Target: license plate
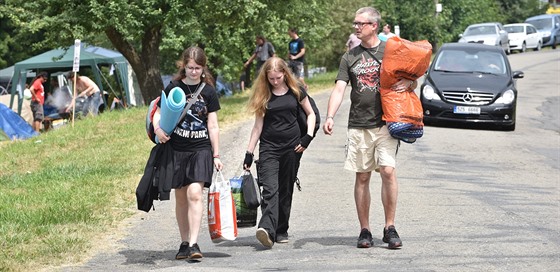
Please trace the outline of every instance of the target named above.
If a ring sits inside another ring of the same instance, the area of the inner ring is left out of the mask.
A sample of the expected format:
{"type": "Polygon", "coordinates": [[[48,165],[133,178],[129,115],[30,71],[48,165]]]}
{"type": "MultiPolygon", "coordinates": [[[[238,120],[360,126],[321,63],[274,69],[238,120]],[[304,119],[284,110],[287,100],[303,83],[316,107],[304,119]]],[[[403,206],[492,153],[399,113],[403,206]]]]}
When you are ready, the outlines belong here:
{"type": "Polygon", "coordinates": [[[481,110],[480,107],[476,107],[460,106],[455,106],[453,112],[456,114],[480,114],[481,110]]]}

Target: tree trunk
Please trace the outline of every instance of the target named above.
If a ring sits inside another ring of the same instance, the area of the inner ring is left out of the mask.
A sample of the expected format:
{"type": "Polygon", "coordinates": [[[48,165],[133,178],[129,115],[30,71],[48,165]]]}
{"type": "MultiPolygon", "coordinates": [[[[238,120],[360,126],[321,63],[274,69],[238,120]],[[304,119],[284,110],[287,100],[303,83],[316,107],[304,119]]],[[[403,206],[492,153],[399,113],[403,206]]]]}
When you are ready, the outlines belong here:
{"type": "Polygon", "coordinates": [[[159,46],[161,42],[161,26],[158,25],[147,28],[142,39],[142,51],[140,52],[129,42],[125,40],[123,35],[114,28],[111,27],[105,30],[107,36],[113,45],[129,62],[137,77],[144,102],[145,105],[160,95],[163,88],[163,84],[159,67],[160,63],[159,59],[159,46]]]}

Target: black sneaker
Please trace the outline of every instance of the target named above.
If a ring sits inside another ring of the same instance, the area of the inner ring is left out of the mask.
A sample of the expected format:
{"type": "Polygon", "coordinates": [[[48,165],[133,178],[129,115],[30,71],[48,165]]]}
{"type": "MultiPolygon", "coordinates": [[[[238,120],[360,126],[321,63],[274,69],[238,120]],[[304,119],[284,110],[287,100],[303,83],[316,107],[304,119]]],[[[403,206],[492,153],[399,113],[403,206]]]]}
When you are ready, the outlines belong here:
{"type": "Polygon", "coordinates": [[[276,241],[278,243],[287,243],[289,242],[288,235],[287,233],[282,233],[284,234],[277,234],[276,241]]]}
{"type": "Polygon", "coordinates": [[[187,242],[182,242],[180,246],[179,252],[176,254],[176,258],[177,260],[181,259],[185,259],[188,258],[189,254],[189,243],[187,242]]]}
{"type": "Polygon", "coordinates": [[[259,242],[264,246],[268,248],[272,248],[273,244],[274,244],[267,231],[263,228],[258,228],[256,232],[256,237],[259,242]]]}
{"type": "Polygon", "coordinates": [[[369,248],[373,246],[373,240],[371,232],[367,229],[365,228],[361,230],[358,240],[357,245],[358,248],[369,248]]]}
{"type": "Polygon", "coordinates": [[[189,253],[188,258],[191,259],[199,259],[203,258],[203,256],[197,243],[196,243],[191,247],[189,247],[189,253]]]}
{"type": "Polygon", "coordinates": [[[402,246],[402,242],[394,226],[392,225],[386,229],[384,228],[383,232],[384,234],[383,238],[383,242],[388,243],[388,247],[389,249],[393,249],[398,248],[402,246]]]}

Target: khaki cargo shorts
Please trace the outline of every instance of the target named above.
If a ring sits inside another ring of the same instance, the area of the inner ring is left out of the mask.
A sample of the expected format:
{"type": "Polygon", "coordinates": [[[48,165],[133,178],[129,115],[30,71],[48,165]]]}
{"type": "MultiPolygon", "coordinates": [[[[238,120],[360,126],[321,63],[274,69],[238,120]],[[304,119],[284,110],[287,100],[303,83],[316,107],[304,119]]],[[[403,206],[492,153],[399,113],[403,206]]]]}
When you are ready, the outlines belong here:
{"type": "Polygon", "coordinates": [[[400,141],[390,136],[387,126],[383,126],[379,128],[363,129],[349,128],[347,133],[348,135],[346,147],[346,152],[345,169],[356,172],[370,172],[374,170],[379,173],[380,166],[389,166],[395,168],[396,166],[396,157],[400,141]]]}

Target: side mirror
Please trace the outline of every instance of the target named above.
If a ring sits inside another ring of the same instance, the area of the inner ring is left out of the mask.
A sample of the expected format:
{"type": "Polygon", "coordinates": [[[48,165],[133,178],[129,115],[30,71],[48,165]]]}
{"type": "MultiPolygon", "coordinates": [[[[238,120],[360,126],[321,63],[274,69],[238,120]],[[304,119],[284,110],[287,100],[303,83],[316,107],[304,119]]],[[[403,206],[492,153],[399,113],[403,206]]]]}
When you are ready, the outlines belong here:
{"type": "Polygon", "coordinates": [[[515,79],[519,79],[524,78],[524,73],[521,71],[514,71],[513,74],[513,78],[515,79]]]}

